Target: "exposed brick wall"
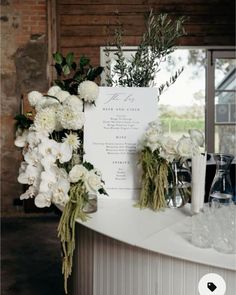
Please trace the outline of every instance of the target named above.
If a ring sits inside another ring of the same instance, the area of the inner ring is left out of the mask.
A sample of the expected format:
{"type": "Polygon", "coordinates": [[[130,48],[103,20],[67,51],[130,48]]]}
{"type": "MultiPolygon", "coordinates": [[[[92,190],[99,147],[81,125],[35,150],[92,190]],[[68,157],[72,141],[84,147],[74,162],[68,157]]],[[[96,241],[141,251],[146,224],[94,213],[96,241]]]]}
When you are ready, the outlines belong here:
{"type": "Polygon", "coordinates": [[[13,205],[13,200],[19,196],[23,188],[17,182],[18,169],[21,158],[21,151],[14,146],[14,115],[20,111],[20,96],[32,90],[46,91],[47,85],[47,76],[46,76],[47,62],[47,0],[1,0],[0,4],[1,14],[1,110],[1,206],[2,214],[8,215],[13,213],[17,210],[13,205]]]}

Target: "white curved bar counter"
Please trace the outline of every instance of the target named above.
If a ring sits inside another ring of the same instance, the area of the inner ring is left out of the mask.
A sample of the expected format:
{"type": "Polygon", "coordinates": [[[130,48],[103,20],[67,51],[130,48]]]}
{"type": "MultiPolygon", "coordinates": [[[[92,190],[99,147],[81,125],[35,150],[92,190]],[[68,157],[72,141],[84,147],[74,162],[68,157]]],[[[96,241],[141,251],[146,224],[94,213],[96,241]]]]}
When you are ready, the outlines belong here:
{"type": "Polygon", "coordinates": [[[191,223],[190,206],[179,209],[168,209],[155,213],[148,209],[142,210],[135,208],[133,200],[107,198],[99,199],[97,212],[92,214],[90,219],[84,223],[78,220],[76,250],[74,257],[73,288],[72,294],[81,295],[191,295],[198,294],[198,283],[201,277],[207,273],[216,273],[222,276],[226,282],[227,289],[226,295],[236,295],[236,255],[219,253],[213,249],[201,249],[191,245],[191,223]]]}

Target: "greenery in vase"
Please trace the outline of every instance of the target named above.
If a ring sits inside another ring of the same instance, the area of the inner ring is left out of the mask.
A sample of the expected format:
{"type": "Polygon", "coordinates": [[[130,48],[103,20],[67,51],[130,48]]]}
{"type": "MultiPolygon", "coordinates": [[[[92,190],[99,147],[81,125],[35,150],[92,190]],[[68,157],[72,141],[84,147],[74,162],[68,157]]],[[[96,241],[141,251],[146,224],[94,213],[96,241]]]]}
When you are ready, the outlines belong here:
{"type": "MultiPolygon", "coordinates": [[[[115,65],[113,69],[114,74],[110,75],[110,66],[108,63],[106,68],[107,75],[106,79],[108,86],[112,86],[141,87],[145,87],[154,86],[154,81],[156,73],[160,70],[161,63],[165,61],[168,55],[173,52],[176,40],[185,34],[183,25],[186,18],[182,17],[172,21],[168,14],[154,14],[152,10],[151,10],[146,21],[146,30],[143,34],[141,42],[137,47],[136,53],[132,56],[130,60],[126,60],[124,54],[122,47],[124,45],[122,41],[122,29],[120,28],[115,31],[115,41],[111,45],[116,47],[115,57],[116,55],[115,65]],[[114,76],[118,76],[117,80],[114,76]]],[[[159,95],[172,84],[175,82],[183,70],[183,67],[174,73],[166,83],[158,85],[159,95]]],[[[109,58],[109,48],[107,48],[107,55],[109,58]]]]}
{"type": "MultiPolygon", "coordinates": [[[[141,208],[149,208],[155,211],[157,211],[167,207],[168,203],[167,196],[169,193],[169,198],[175,194],[179,184],[182,180],[177,177],[175,165],[173,169],[173,163],[185,163],[187,159],[189,159],[195,155],[200,154],[204,145],[204,136],[202,132],[196,129],[189,130],[189,136],[184,135],[177,141],[170,137],[163,134],[159,122],[155,121],[149,123],[149,125],[140,144],[139,159],[139,163],[142,167],[141,190],[140,197],[137,206],[141,208]],[[171,182],[172,188],[168,187],[171,182]]],[[[189,188],[183,189],[180,186],[180,193],[182,193],[184,198],[189,198],[189,188]]]]}

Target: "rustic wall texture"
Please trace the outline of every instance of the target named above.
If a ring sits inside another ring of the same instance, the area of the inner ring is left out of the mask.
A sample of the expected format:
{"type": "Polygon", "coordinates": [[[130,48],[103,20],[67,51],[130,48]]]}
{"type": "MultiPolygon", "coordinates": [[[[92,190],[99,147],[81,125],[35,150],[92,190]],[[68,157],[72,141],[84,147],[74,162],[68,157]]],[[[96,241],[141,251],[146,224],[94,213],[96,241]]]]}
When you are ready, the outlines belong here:
{"type": "Polygon", "coordinates": [[[100,46],[105,46],[109,40],[108,31],[115,28],[118,19],[117,13],[125,31],[125,45],[137,45],[144,28],[144,13],[151,7],[157,12],[166,12],[174,17],[182,15],[188,17],[185,27],[188,35],[180,40],[179,45],[196,46],[208,45],[213,47],[219,45],[226,46],[235,44],[235,0],[155,0],[41,0],[0,0],[1,10],[1,97],[2,104],[1,115],[1,189],[2,213],[9,214],[14,212],[13,199],[18,198],[22,188],[16,181],[21,154],[19,150],[13,146],[14,136],[14,115],[20,111],[20,96],[32,90],[46,91],[48,85],[47,78],[47,47],[51,48],[57,36],[57,46],[64,54],[73,51],[77,58],[82,54],[88,55],[93,65],[99,65],[100,55],[100,46]],[[56,21],[50,19],[49,33],[50,44],[47,44],[47,4],[50,9],[50,15],[56,15],[56,21]],[[56,37],[55,27],[58,33],[56,37]]]}
{"type": "Polygon", "coordinates": [[[19,164],[21,157],[21,151],[14,146],[14,117],[20,110],[20,99],[21,95],[33,90],[45,91],[48,83],[46,74],[47,64],[46,12],[46,1],[32,0],[18,1],[20,0],[2,0],[1,3],[1,208],[3,214],[15,213],[16,208],[13,204],[13,200],[19,198],[19,195],[22,190],[21,186],[17,183],[17,177],[19,164]]]}
{"type": "Polygon", "coordinates": [[[150,8],[159,13],[169,13],[172,17],[181,16],[187,16],[185,27],[188,36],[181,38],[178,45],[195,46],[219,46],[234,45],[235,35],[235,1],[233,0],[169,0],[76,0],[57,0],[58,32],[58,47],[65,53],[72,51],[79,57],[82,54],[88,54],[91,58],[94,64],[98,64],[100,59],[99,52],[100,46],[106,46],[109,39],[108,32],[116,27],[119,13],[119,21],[123,24],[125,45],[137,45],[144,30],[144,12],[148,12],[150,8]]]}

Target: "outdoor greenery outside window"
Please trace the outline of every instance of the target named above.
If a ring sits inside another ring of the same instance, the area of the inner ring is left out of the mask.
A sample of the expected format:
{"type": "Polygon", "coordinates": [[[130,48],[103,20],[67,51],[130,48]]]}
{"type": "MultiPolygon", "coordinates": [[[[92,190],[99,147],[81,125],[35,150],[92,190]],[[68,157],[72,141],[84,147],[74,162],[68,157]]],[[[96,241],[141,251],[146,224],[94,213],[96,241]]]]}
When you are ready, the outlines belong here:
{"type": "MultiPolygon", "coordinates": [[[[154,83],[156,87],[164,82],[179,68],[184,67],[183,71],[174,84],[161,94],[159,101],[159,116],[163,128],[166,133],[171,133],[173,137],[178,138],[183,134],[187,134],[189,128],[196,128],[206,132],[206,138],[208,141],[208,152],[214,152],[231,153],[235,155],[235,131],[235,59],[223,59],[216,61],[214,77],[215,81],[210,83],[206,79],[211,80],[208,75],[213,75],[209,71],[209,49],[201,48],[179,48],[172,52],[168,57],[161,65],[160,69],[157,73],[154,83]],[[220,111],[216,108],[222,108],[227,111],[228,121],[223,124],[213,124],[208,122],[216,123],[217,115],[220,111]],[[209,92],[207,88],[214,87],[215,84],[215,95],[209,98],[209,92]],[[212,109],[209,113],[207,110],[207,120],[205,119],[206,107],[212,109]],[[227,104],[226,108],[222,103],[227,104]],[[206,103],[210,99],[210,104],[206,103]],[[223,139],[224,131],[225,135],[223,139]]],[[[128,60],[135,51],[135,47],[124,47],[125,58],[128,60]]],[[[111,73],[115,63],[115,56],[110,48],[110,63],[111,73]]],[[[106,65],[106,56],[104,52],[108,48],[101,48],[101,64],[106,65]]],[[[102,85],[105,85],[105,78],[103,76],[102,85]]]]}

